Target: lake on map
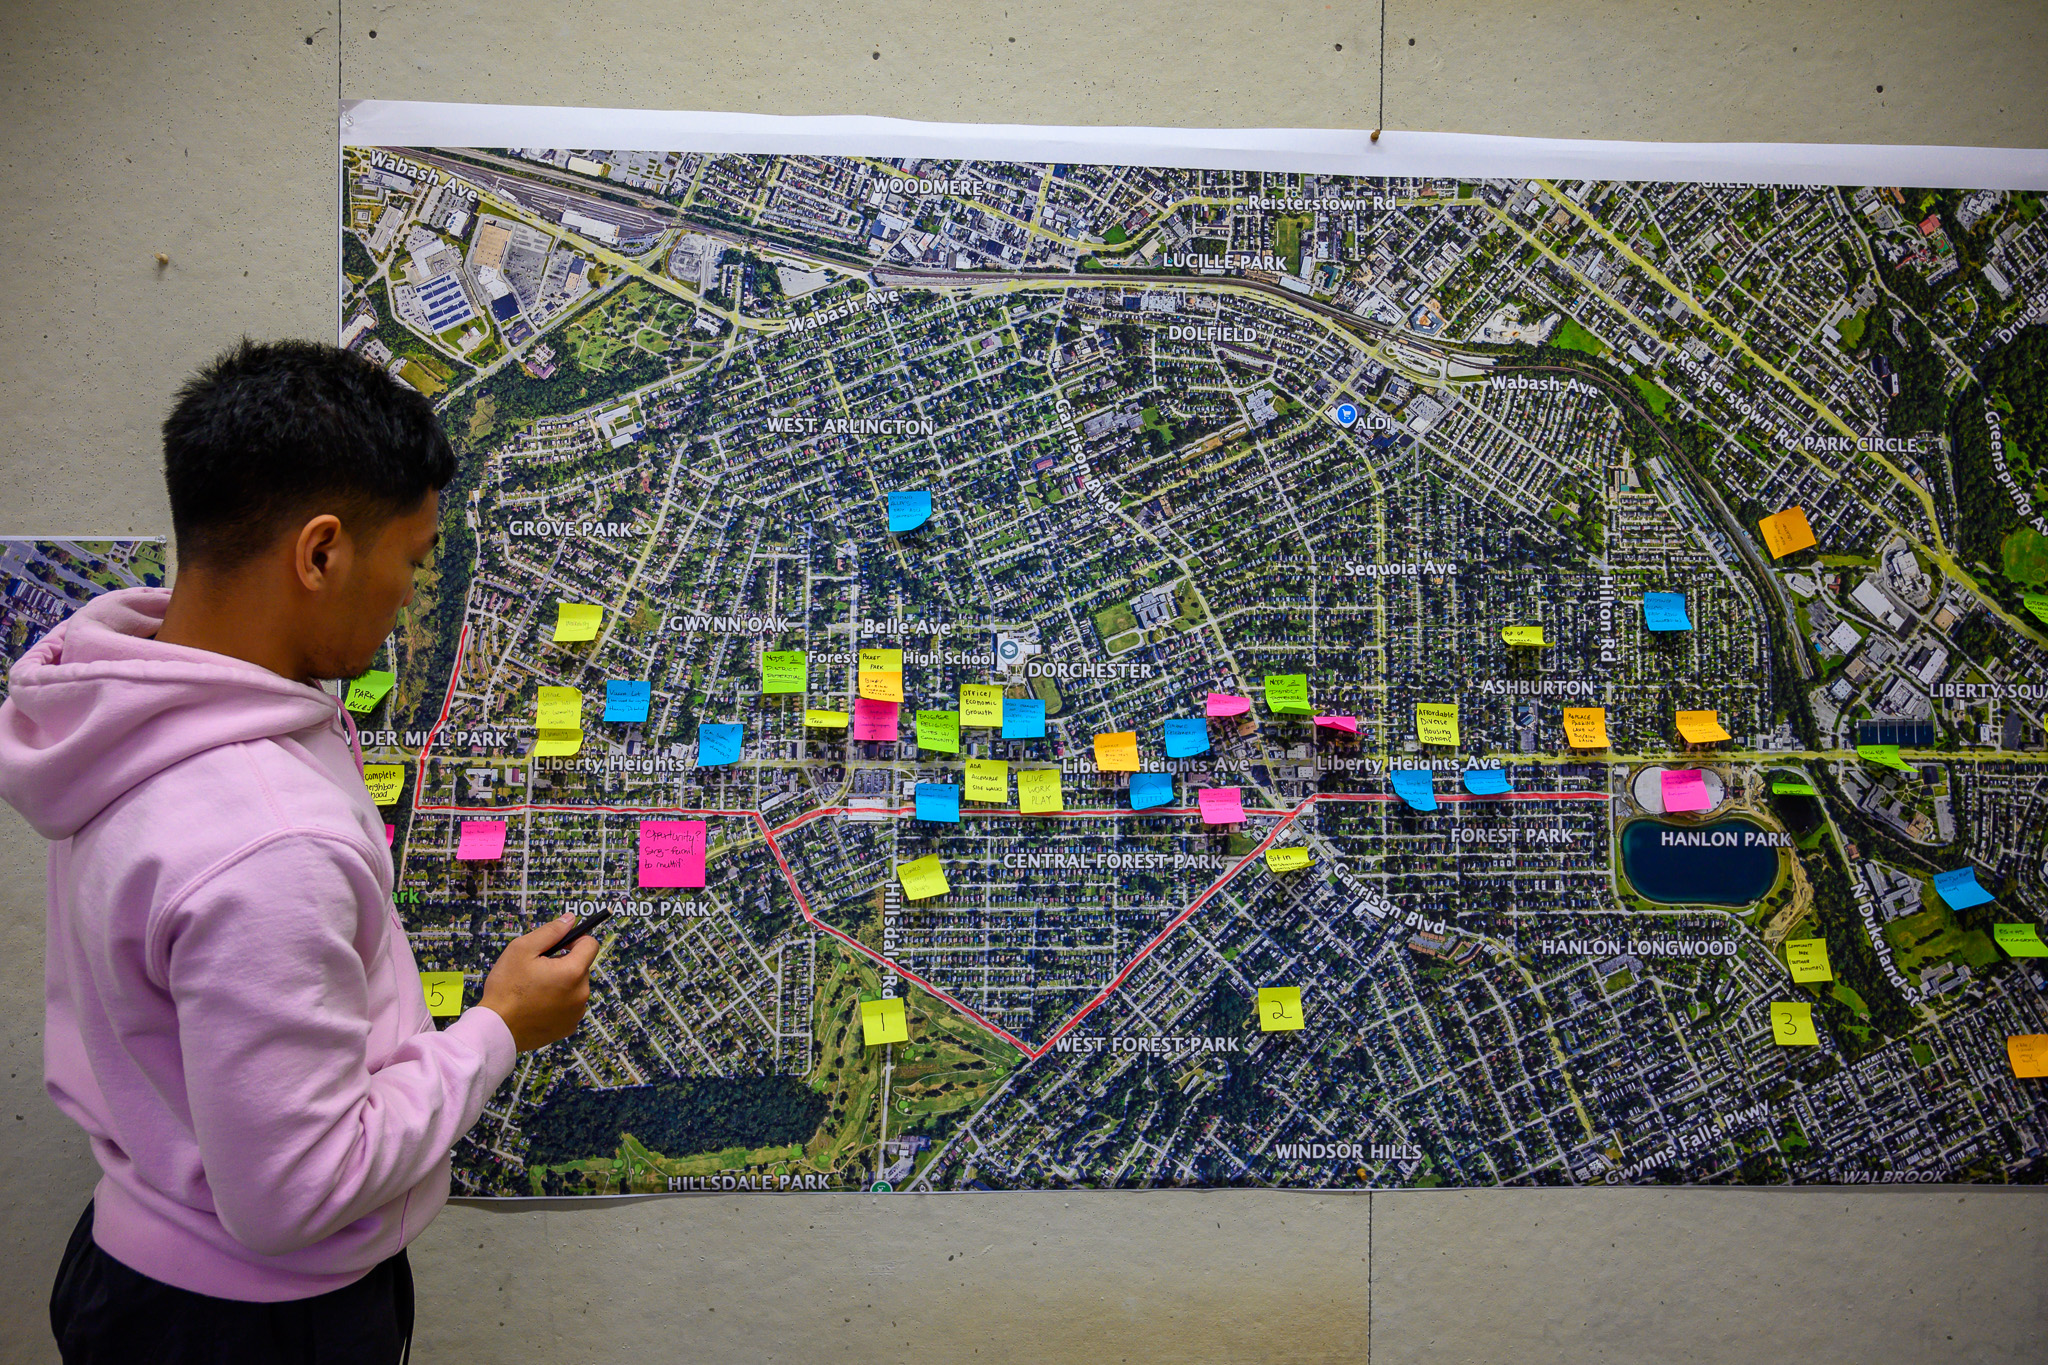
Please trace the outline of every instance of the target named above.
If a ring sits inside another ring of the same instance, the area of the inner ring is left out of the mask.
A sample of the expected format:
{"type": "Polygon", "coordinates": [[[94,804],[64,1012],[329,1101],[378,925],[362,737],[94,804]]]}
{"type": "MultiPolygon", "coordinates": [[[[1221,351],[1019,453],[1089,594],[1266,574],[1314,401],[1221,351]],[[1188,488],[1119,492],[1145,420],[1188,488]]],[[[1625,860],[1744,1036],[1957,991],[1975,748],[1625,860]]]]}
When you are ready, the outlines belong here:
{"type": "Polygon", "coordinates": [[[1704,903],[1734,906],[1751,904],[1767,893],[1778,876],[1778,850],[1790,842],[1785,835],[1765,829],[1749,820],[1736,818],[1699,825],[1676,825],[1646,818],[1628,825],[1622,835],[1622,868],[1629,884],[1646,899],[1662,903],[1704,903]]]}

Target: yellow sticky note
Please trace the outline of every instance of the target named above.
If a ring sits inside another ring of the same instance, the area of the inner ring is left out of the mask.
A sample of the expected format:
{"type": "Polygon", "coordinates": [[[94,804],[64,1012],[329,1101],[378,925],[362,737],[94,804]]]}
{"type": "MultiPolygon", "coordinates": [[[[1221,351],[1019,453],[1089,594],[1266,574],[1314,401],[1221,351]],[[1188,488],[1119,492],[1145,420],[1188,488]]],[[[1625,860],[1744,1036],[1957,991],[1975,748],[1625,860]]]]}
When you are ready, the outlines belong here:
{"type": "Polygon", "coordinates": [[[1037,769],[1020,769],[1016,775],[1020,813],[1033,814],[1060,813],[1064,808],[1059,769],[1041,768],[1037,769]]]}
{"type": "Polygon", "coordinates": [[[1095,762],[1099,770],[1137,772],[1140,768],[1135,732],[1111,732],[1094,736],[1095,762]]]}
{"type": "Polygon", "coordinates": [[[948,894],[950,889],[938,855],[932,854],[897,866],[897,872],[907,899],[918,900],[948,894]]]}
{"type": "Polygon", "coordinates": [[[460,972],[421,972],[419,975],[426,1003],[431,1016],[440,1017],[458,1016],[463,1012],[464,974],[460,972]]]}
{"type": "Polygon", "coordinates": [[[2048,1034],[2008,1036],[2007,1041],[2008,1057],[2016,1077],[2025,1078],[2048,1077],[2048,1034]]]}
{"type": "Polygon", "coordinates": [[[1265,853],[1265,860],[1270,870],[1277,872],[1297,870],[1310,866],[1314,859],[1307,848],[1295,846],[1268,848],[1265,853]]]}
{"type": "Polygon", "coordinates": [[[1774,559],[1815,546],[1816,540],[1802,507],[1792,506],[1759,522],[1767,548],[1774,559]]]}
{"type": "Polygon", "coordinates": [[[1731,737],[1718,720],[1717,712],[1712,710],[1680,711],[1676,713],[1676,726],[1682,738],[1689,743],[1727,742],[1731,737]]]}
{"type": "Polygon", "coordinates": [[[901,999],[886,998],[861,1002],[861,1019],[865,1046],[875,1046],[908,1040],[907,1015],[901,999]]]}
{"type": "Polygon", "coordinates": [[[1415,709],[1418,737],[1422,743],[1454,746],[1459,743],[1458,706],[1454,703],[1417,703],[1415,709]]]}
{"type": "Polygon", "coordinates": [[[1773,1037],[1778,1044],[1791,1046],[1818,1045],[1819,1039],[1812,1020],[1812,1007],[1807,1002],[1771,1002],[1770,1015],[1773,1037]]]}
{"type": "Polygon", "coordinates": [[[1002,804],[1009,800],[1009,765],[1006,761],[971,759],[966,764],[963,797],[967,800],[1002,804]]]}
{"type": "Polygon", "coordinates": [[[1546,642],[1542,626],[1510,626],[1502,628],[1502,639],[1506,644],[1518,646],[1544,646],[1546,642]]]}
{"type": "Polygon", "coordinates": [[[598,605],[558,602],[558,616],[552,639],[557,642],[569,642],[595,639],[601,623],[603,608],[598,605]]]}
{"type": "Polygon", "coordinates": [[[959,707],[962,726],[973,727],[1000,727],[1002,723],[1004,689],[1000,686],[966,684],[959,689],[959,707]]]}
{"type": "Polygon", "coordinates": [[[364,782],[377,806],[393,805],[401,795],[405,770],[402,764],[370,764],[363,768],[364,782]]]}
{"type": "Polygon", "coordinates": [[[857,696],[871,700],[902,702],[904,698],[902,682],[902,651],[898,649],[861,649],[858,654],[857,696]]]}
{"type": "Polygon", "coordinates": [[[850,717],[848,712],[834,710],[806,709],[804,719],[805,726],[810,728],[833,729],[844,729],[849,723],[850,717]]]}
{"type": "Polygon", "coordinates": [[[1604,707],[1566,707],[1561,711],[1568,745],[1573,748],[1594,749],[1606,748],[1610,743],[1606,727],[1604,707]]]}
{"type": "Polygon", "coordinates": [[[1296,987],[1262,987],[1258,989],[1257,1003],[1260,1026],[1264,1032],[1298,1030],[1304,1027],[1300,988],[1296,987]]]}
{"type": "Polygon", "coordinates": [[[762,689],[763,694],[801,694],[807,691],[808,674],[806,653],[802,651],[764,651],[761,659],[762,689]]]}
{"type": "Polygon", "coordinates": [[[1798,940],[1788,940],[1785,944],[1788,967],[1795,982],[1830,981],[1834,979],[1828,957],[1826,941],[1822,937],[1798,940]]]}
{"type": "Polygon", "coordinates": [[[538,739],[533,753],[540,757],[573,755],[579,751],[582,743],[581,714],[582,699],[579,689],[554,686],[544,686],[538,689],[537,721],[538,739]]]}

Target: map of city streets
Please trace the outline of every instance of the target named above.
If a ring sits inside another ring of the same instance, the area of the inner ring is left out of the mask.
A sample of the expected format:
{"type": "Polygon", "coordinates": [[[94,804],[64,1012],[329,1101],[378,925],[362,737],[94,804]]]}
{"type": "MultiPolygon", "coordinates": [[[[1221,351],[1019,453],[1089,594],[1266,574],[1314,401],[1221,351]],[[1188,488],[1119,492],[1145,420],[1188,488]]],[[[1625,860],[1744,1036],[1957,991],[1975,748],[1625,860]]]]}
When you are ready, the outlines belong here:
{"type": "Polygon", "coordinates": [[[465,972],[470,1003],[505,939],[564,911],[612,907],[587,1019],[572,1039],[527,1055],[455,1155],[458,1194],[1208,1186],[1350,1187],[2041,1180],[2048,1098],[2007,1061],[2006,1038],[2048,1032],[2042,959],[2009,955],[1995,929],[2048,916],[2048,628],[2027,602],[2048,578],[2048,222],[2033,191],[1341,176],[1098,165],[570,148],[345,147],[343,168],[343,340],[433,399],[464,462],[443,498],[445,538],[383,660],[398,684],[362,721],[370,761],[406,765],[394,841],[399,907],[424,969],[465,972]],[[959,783],[971,758],[1060,772],[1062,815],[967,800],[958,824],[915,819],[917,783],[959,783]],[[917,746],[910,721],[983,684],[1045,706],[1042,740],[967,726],[956,754],[917,746]],[[858,650],[903,651],[903,733],[894,743],[806,723],[806,710],[852,711],[858,650]],[[703,888],[639,885],[640,822],[698,819],[709,831],[703,888]],[[1172,775],[1169,804],[1133,812],[1127,774],[1096,769],[1094,736],[1134,731],[1143,770],[1172,775]],[[539,687],[581,691],[581,751],[533,756],[539,687]],[[1162,722],[1202,716],[1208,693],[1251,698],[1248,713],[1203,722],[1207,751],[1168,759],[1162,722]],[[1315,714],[1356,718],[1356,732],[1268,708],[1265,677],[1304,673],[1315,714]],[[902,999],[909,1041],[865,1047],[860,1002],[902,999]],[[763,651],[805,651],[806,694],[763,693],[763,651]],[[456,858],[464,819],[508,822],[502,859],[456,858]],[[1775,558],[1759,523],[1796,506],[1818,541],[1775,558]],[[652,683],[644,722],[603,720],[610,680],[652,683]],[[1256,995],[1297,987],[1305,1027],[1263,1031],[1256,995]],[[897,867],[936,854],[951,890],[906,900],[897,867]],[[1772,1005],[1809,1005],[1817,1044],[1776,1042],[1772,1005]],[[603,608],[594,640],[554,641],[561,602],[603,608]],[[1698,771],[1706,810],[1666,813],[1664,774],[1698,771]],[[1682,593],[1690,629],[1646,630],[1648,593],[1682,593]],[[892,535],[887,494],[928,491],[930,520],[892,535]],[[743,726],[737,761],[699,765],[704,726],[743,726]],[[1198,790],[1239,787],[1244,821],[1205,825],[1198,790]],[[1932,878],[1969,868],[1992,900],[1955,909],[1932,878]],[[1819,939],[1832,975],[1795,982],[1785,944],[1819,939]],[[1564,708],[1605,708],[1605,742],[1571,747],[1564,708]],[[1455,743],[1421,743],[1419,704],[1456,705],[1455,743]],[[1688,744],[1678,712],[1713,711],[1726,739],[1688,744]],[[1394,794],[1400,770],[1432,775],[1433,811],[1394,794]],[[1474,796],[1464,775],[1498,767],[1511,790],[1474,796]],[[1308,867],[1276,872],[1267,849],[1305,849],[1308,867]]]}

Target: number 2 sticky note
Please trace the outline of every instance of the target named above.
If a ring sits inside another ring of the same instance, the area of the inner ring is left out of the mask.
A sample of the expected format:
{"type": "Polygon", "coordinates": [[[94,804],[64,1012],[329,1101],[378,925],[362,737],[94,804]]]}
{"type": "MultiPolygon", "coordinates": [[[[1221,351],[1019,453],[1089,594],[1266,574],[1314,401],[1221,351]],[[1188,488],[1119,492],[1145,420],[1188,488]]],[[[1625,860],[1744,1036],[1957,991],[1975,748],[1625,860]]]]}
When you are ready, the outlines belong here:
{"type": "Polygon", "coordinates": [[[1300,1030],[1305,1024],[1299,987],[1262,987],[1258,989],[1257,1006],[1261,1029],[1266,1032],[1300,1030]]]}

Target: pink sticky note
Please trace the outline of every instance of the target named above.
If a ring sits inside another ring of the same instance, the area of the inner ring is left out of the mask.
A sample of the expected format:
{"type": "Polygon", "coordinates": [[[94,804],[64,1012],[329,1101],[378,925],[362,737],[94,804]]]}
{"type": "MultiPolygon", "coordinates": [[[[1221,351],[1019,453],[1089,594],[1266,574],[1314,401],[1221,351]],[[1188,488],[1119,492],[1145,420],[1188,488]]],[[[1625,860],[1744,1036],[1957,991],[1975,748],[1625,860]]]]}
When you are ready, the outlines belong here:
{"type": "Polygon", "coordinates": [[[1250,697],[1225,694],[1207,693],[1205,710],[1208,717],[1225,717],[1246,714],[1252,706],[1250,697]]]}
{"type": "Polygon", "coordinates": [[[896,741],[899,736],[898,724],[900,704],[896,702],[855,698],[852,727],[852,739],[868,741],[896,741]]]}
{"type": "Polygon", "coordinates": [[[1662,802],[1667,813],[1708,810],[1712,804],[1701,770],[1667,770],[1661,773],[1662,802]]]}
{"type": "Polygon", "coordinates": [[[386,833],[386,838],[387,846],[392,846],[395,842],[395,825],[387,822],[384,826],[386,833]]]}
{"type": "Polygon", "coordinates": [[[508,829],[506,822],[489,820],[463,820],[456,856],[458,860],[497,860],[502,857],[508,829]]]}
{"type": "Polygon", "coordinates": [[[1358,729],[1358,723],[1355,717],[1344,715],[1317,715],[1313,718],[1315,726],[1333,729],[1356,735],[1358,729]]]}
{"type": "Polygon", "coordinates": [[[638,885],[642,887],[701,887],[705,885],[706,822],[699,820],[669,821],[644,820],[639,823],[638,885]]]}
{"type": "Polygon", "coordinates": [[[1199,789],[1198,797],[1199,807],[1204,822],[1208,824],[1227,824],[1243,822],[1246,817],[1242,806],[1241,789],[1237,787],[1199,789]]]}

